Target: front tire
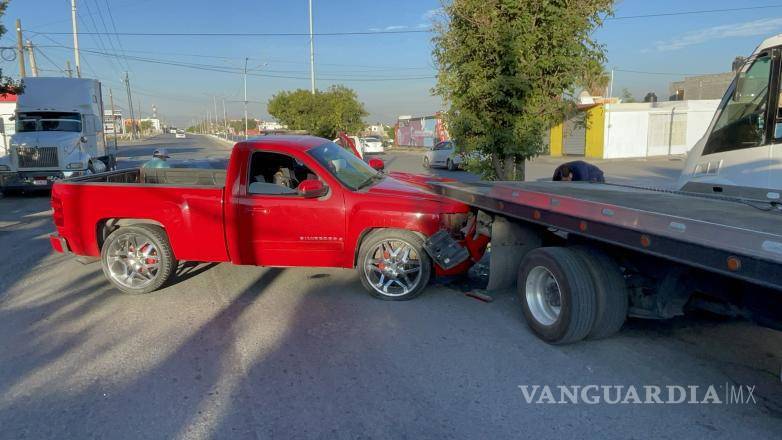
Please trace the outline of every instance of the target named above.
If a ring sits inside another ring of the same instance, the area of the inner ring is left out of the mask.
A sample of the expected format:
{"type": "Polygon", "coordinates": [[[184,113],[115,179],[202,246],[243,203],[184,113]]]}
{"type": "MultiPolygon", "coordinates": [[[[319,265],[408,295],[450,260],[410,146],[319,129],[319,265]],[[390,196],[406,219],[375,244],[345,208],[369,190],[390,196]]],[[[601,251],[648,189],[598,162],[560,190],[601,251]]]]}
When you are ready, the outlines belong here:
{"type": "Polygon", "coordinates": [[[363,285],[374,297],[384,300],[395,301],[403,301],[412,299],[420,295],[428,283],[431,276],[432,262],[423,247],[424,239],[413,232],[402,230],[381,229],[373,232],[363,240],[359,252],[357,268],[363,285]]]}
{"type": "Polygon", "coordinates": [[[518,288],[521,298],[523,313],[530,328],[538,337],[551,344],[565,344],[581,340],[589,334],[594,324],[596,313],[596,293],[589,269],[580,256],[571,250],[559,247],[537,248],[529,253],[523,259],[519,269],[518,288]]]}
{"type": "Polygon", "coordinates": [[[104,274],[109,281],[122,292],[130,294],[146,294],[159,289],[170,279],[177,265],[167,236],[161,227],[150,225],[134,225],[120,228],[111,233],[107,238],[101,250],[101,261],[104,274]]]}
{"type": "Polygon", "coordinates": [[[446,166],[449,171],[455,171],[457,168],[451,159],[449,158],[447,161],[446,166]]]}
{"type": "Polygon", "coordinates": [[[427,168],[426,169],[430,168],[430,163],[428,157],[424,156],[423,161],[423,168],[427,168]]]}

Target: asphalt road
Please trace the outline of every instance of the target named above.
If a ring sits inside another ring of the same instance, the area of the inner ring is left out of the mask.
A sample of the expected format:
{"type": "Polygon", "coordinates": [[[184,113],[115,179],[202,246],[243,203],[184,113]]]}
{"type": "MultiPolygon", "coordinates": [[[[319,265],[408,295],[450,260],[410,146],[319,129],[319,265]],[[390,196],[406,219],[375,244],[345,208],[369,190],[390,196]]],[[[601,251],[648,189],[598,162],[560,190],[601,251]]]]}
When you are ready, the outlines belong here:
{"type": "MultiPolygon", "coordinates": [[[[46,235],[52,230],[46,197],[29,196],[0,200],[0,438],[351,438],[778,438],[782,430],[782,334],[741,321],[694,316],[661,322],[631,320],[615,338],[554,347],[537,340],[524,325],[518,300],[511,291],[497,294],[493,303],[482,303],[444,286],[431,286],[419,299],[401,304],[373,300],[362,288],[354,271],[337,269],[272,269],[218,265],[190,265],[179,268],[177,284],[151,295],[131,296],[116,293],[104,279],[98,264],[85,265],[50,251],[46,235]],[[754,385],[754,404],[527,404],[519,385],[593,385],[649,385],[714,385],[720,392],[728,385],[754,385]]],[[[202,136],[179,140],[163,137],[121,148],[124,164],[146,160],[156,147],[165,146],[176,158],[226,156],[229,146],[202,136]]],[[[390,169],[421,170],[417,154],[385,154],[390,169]]],[[[675,164],[660,165],[664,170],[646,170],[642,164],[619,165],[629,175],[635,166],[642,178],[674,174],[675,164]]]]}

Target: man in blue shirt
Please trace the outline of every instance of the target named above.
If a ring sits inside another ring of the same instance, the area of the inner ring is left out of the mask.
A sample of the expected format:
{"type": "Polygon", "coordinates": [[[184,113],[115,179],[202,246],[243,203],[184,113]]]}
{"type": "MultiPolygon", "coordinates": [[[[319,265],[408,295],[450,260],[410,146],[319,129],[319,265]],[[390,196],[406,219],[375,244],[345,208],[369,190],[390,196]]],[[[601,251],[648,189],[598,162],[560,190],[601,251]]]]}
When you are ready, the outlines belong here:
{"type": "Polygon", "coordinates": [[[553,181],[583,181],[605,183],[604,173],[596,166],[580,160],[565,163],[556,168],[553,177],[553,181]]]}
{"type": "Polygon", "coordinates": [[[165,149],[158,149],[153,152],[153,158],[149,161],[144,164],[142,168],[170,168],[170,164],[166,161],[170,157],[165,149]]]}

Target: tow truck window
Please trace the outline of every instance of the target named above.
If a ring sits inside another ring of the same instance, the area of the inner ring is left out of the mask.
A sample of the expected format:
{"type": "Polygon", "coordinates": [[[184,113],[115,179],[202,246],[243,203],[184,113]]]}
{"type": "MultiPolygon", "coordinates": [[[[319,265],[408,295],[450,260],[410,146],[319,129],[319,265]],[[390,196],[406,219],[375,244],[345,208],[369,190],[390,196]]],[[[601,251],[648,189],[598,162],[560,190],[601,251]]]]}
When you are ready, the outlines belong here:
{"type": "Polygon", "coordinates": [[[729,88],[718,109],[719,115],[711,134],[704,149],[704,155],[761,146],[766,143],[765,135],[767,102],[771,68],[772,62],[769,54],[760,54],[748,68],[743,69],[736,78],[729,88]]]}
{"type": "Polygon", "coordinates": [[[81,115],[77,113],[49,112],[33,112],[29,113],[22,113],[17,116],[16,131],[19,132],[54,131],[69,132],[82,132],[82,126],[81,115]]]}
{"type": "Polygon", "coordinates": [[[329,142],[325,144],[311,149],[307,153],[325,168],[329,170],[342,184],[353,190],[357,190],[373,182],[375,178],[379,176],[378,172],[372,168],[366,163],[354,155],[332,142],[329,142]]]}

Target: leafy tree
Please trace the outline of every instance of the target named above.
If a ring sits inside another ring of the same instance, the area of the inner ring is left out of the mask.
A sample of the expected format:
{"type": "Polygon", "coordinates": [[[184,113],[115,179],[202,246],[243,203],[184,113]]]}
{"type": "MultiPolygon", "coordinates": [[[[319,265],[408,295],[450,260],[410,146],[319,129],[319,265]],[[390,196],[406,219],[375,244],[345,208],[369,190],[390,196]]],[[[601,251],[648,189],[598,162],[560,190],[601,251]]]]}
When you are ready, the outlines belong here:
{"type": "Polygon", "coordinates": [[[490,179],[524,180],[524,160],[537,156],[544,150],[544,137],[552,125],[560,121],[574,103],[575,93],[603,73],[604,48],[592,38],[593,33],[602,23],[606,15],[612,13],[613,0],[452,0],[444,5],[446,20],[436,24],[434,57],[438,67],[438,82],[434,92],[442,96],[450,108],[443,114],[449,131],[461,149],[480,152],[470,166],[490,179]]]}
{"type": "Polygon", "coordinates": [[[151,131],[153,126],[152,121],[146,120],[142,120],[140,123],[140,128],[142,132],[149,132],[151,131]]]}
{"type": "Polygon", "coordinates": [[[385,129],[386,135],[390,140],[394,141],[395,139],[395,126],[387,126],[385,129]]]}
{"type": "Polygon", "coordinates": [[[292,130],[304,130],[313,135],[333,139],[339,131],[354,132],[361,130],[364,126],[362,118],[368,114],[354,91],[344,86],[332,86],[325,91],[316,91],[314,94],[306,90],[282,91],[272,97],[267,105],[268,113],[292,130]]]}
{"type": "MultiPolygon", "coordinates": [[[[0,95],[11,93],[16,94],[21,94],[25,87],[21,81],[15,81],[11,78],[2,75],[2,69],[0,69],[0,95]]],[[[0,0],[0,17],[4,16],[10,0],[0,0]]],[[[7,31],[6,27],[0,24],[0,37],[2,37],[7,31]]]]}
{"type": "Polygon", "coordinates": [[[636,100],[632,94],[627,88],[623,88],[620,98],[621,98],[622,102],[627,103],[632,103],[636,102],[636,100]]]}
{"type": "MultiPolygon", "coordinates": [[[[228,122],[229,127],[236,133],[243,133],[245,129],[245,122],[244,118],[237,120],[232,120],[228,122]]],[[[253,130],[258,128],[258,124],[256,120],[248,118],[247,121],[247,126],[248,130],[253,130]]]]}

